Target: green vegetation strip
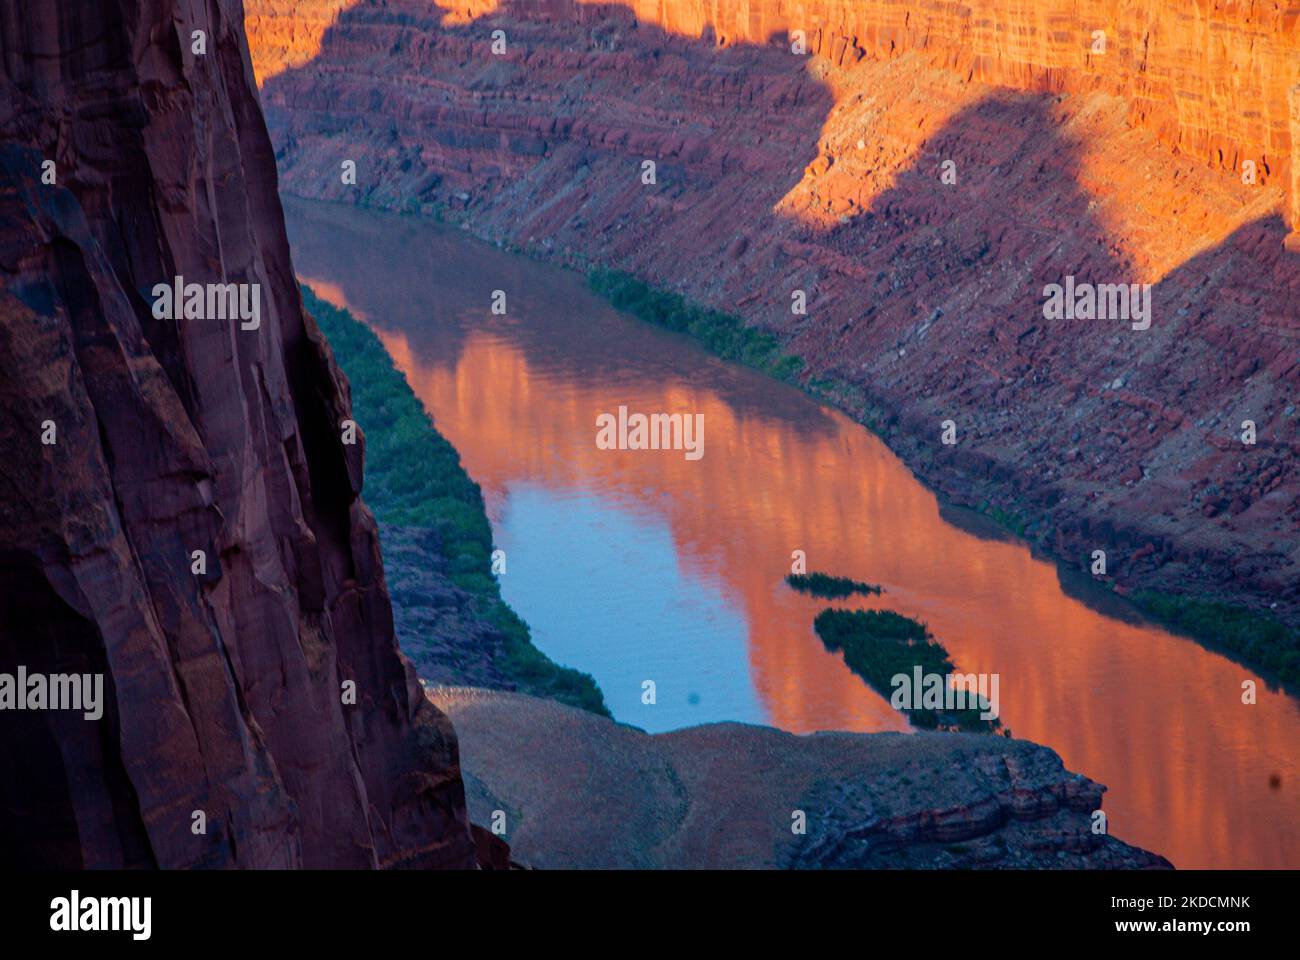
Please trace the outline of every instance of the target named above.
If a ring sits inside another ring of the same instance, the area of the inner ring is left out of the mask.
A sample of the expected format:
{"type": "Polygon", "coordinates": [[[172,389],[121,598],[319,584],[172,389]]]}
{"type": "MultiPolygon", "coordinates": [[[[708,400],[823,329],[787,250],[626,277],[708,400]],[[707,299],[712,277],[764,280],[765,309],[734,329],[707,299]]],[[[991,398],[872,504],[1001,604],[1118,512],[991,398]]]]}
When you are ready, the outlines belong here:
{"type": "Polygon", "coordinates": [[[826,599],[839,599],[858,593],[866,595],[879,594],[883,591],[880,586],[859,582],[846,577],[834,576],[818,572],[807,574],[791,574],[786,576],[786,581],[793,589],[826,599]]]}
{"type": "Polygon", "coordinates": [[[998,719],[982,720],[979,709],[932,709],[914,708],[922,695],[922,690],[911,690],[914,698],[910,703],[895,703],[895,693],[903,689],[892,682],[896,676],[905,676],[911,684],[918,666],[922,674],[946,677],[956,672],[945,649],[931,637],[924,624],[891,611],[853,611],[828,609],[821,612],[814,621],[815,631],[829,651],[842,651],[846,664],[880,694],[891,699],[891,704],[906,713],[913,725],[928,729],[949,729],[990,733],[1001,725],[998,719]]]}
{"type": "Polygon", "coordinates": [[[328,339],[336,359],[350,381],[354,416],[366,436],[365,500],[381,524],[435,530],[443,549],[450,580],[474,597],[479,615],[504,632],[505,662],[499,666],[525,692],[609,716],[601,692],[590,675],[555,664],[532,644],[528,625],[501,599],[499,584],[491,572],[492,536],[480,489],[462,467],[457,451],[434,427],[433,422],[375,334],[353,316],[322,301],[306,286],[302,288],[304,303],[328,339]]]}
{"type": "Polygon", "coordinates": [[[788,383],[795,383],[803,369],[804,361],[783,351],[779,340],[774,335],[751,328],[739,317],[693,304],[678,294],[654,289],[627,272],[597,269],[588,277],[591,288],[618,308],[656,325],[692,336],[719,357],[746,365],[788,383]]]}
{"type": "Polygon", "coordinates": [[[1228,650],[1278,676],[1283,682],[1300,685],[1300,633],[1288,630],[1282,623],[1241,608],[1202,598],[1143,590],[1133,593],[1132,599],[1140,609],[1173,628],[1204,642],[1228,650]]]}

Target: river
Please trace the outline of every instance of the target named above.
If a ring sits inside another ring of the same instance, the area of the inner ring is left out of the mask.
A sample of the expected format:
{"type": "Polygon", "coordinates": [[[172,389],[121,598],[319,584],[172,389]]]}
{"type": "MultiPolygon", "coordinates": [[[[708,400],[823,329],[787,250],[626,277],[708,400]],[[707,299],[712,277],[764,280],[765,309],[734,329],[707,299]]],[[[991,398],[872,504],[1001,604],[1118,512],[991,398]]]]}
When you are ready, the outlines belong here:
{"type": "Polygon", "coordinates": [[[535,643],[555,660],[593,674],[616,718],[654,732],[723,719],[768,724],[794,732],[908,730],[900,716],[817,639],[811,621],[827,604],[786,587],[794,550],[806,552],[807,568],[883,585],[884,594],[844,606],[893,609],[926,622],[960,671],[999,674],[1001,721],[1014,735],[1053,747],[1069,767],[1109,786],[1104,805],[1113,834],[1168,857],[1177,867],[1300,867],[1300,704],[1247,669],[1193,642],[1143,622],[1126,605],[958,511],[949,510],[869,431],[791,388],[711,356],[685,338],[628,318],[588,291],[582,276],[482,244],[462,231],[425,220],[286,198],[285,208],[296,270],[323,299],[347,308],[375,330],[484,493],[497,544],[507,553],[502,593],[532,628],[535,643]],[[624,405],[631,411],[704,414],[704,456],[692,461],[679,450],[604,450],[596,447],[596,417],[624,405]],[[1241,704],[1241,686],[1256,679],[1258,703],[1241,704]],[[490,310],[496,289],[506,292],[506,315],[490,310]],[[655,703],[642,702],[647,679],[655,683],[655,703]]]}

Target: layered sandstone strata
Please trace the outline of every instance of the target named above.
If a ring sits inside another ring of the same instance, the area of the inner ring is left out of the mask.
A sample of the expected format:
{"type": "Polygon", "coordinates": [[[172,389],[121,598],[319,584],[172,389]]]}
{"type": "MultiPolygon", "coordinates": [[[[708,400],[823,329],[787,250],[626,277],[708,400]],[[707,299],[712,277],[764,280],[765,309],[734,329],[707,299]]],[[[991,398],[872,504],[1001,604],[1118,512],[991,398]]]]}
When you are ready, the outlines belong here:
{"type": "MultiPolygon", "coordinates": [[[[1295,141],[1286,95],[1300,80],[1300,5],[1286,0],[1189,0],[1137,0],[1121,4],[1111,0],[820,0],[808,3],[777,0],[635,0],[617,5],[593,0],[396,0],[385,0],[386,19],[394,25],[413,24],[431,15],[459,25],[495,16],[590,22],[619,7],[671,34],[727,45],[784,43],[801,33],[809,53],[842,68],[865,58],[886,59],[917,51],[929,65],[968,78],[1022,90],[1075,93],[1102,90],[1126,97],[1131,122],[1153,129],[1160,141],[1219,166],[1238,172],[1245,161],[1255,162],[1261,178],[1286,177],[1295,141]]],[[[347,10],[370,5],[364,0],[249,0],[250,34],[258,74],[262,81],[316,58],[329,30],[347,10]]]]}
{"type": "Polygon", "coordinates": [[[347,386],[301,301],[289,259],[270,144],[258,104],[238,1],[108,0],[99,4],[0,2],[0,224],[0,671],[103,674],[105,710],[97,722],[68,711],[4,711],[0,719],[0,861],[11,865],[81,867],[270,867],[473,866],[475,859],[452,727],[426,700],[396,644],[373,521],[361,500],[362,447],[342,444],[339,424],[350,416],[347,386]],[[151,288],[173,279],[259,285],[261,326],[247,331],[231,320],[155,318],[151,288]]]}
{"type": "Polygon", "coordinates": [[[1297,19],[1287,6],[1264,3],[847,3],[831,5],[647,4],[645,9],[572,3],[452,4],[358,0],[278,73],[274,59],[258,68],[284,186],[294,194],[442,214],[492,238],[581,267],[612,265],[744,317],[778,334],[849,411],[881,430],[922,477],[959,501],[1021,515],[1028,533],[1079,564],[1102,548],[1119,583],[1217,595],[1300,620],[1300,457],[1295,396],[1300,392],[1300,264],[1283,246],[1297,19]],[[1046,319],[1042,290],[1069,277],[1089,284],[1150,283],[1153,319],[1146,331],[1120,319],[1046,319]],[[791,31],[809,26],[809,57],[790,53],[791,31]],[[957,425],[957,445],[939,443],[944,420],[957,425]],[[357,185],[341,181],[343,161],[357,163],[357,185]],[[806,293],[807,315],[791,312],[794,292],[806,293]],[[1106,32],[1105,54],[1091,53],[1096,29],[1106,32]],[[1256,424],[1257,443],[1241,442],[1244,421],[1256,424]],[[495,29],[508,41],[499,56],[490,49],[495,29]],[[642,182],[645,161],[656,163],[655,183],[642,182]]]}

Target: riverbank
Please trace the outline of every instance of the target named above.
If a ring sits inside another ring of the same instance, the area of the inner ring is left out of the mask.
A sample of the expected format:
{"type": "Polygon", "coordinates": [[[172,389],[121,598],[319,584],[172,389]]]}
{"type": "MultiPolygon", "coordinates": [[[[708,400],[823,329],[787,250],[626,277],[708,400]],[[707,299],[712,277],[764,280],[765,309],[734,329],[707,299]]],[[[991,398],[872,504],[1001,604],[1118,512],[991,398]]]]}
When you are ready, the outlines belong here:
{"type": "Polygon", "coordinates": [[[493,569],[492,534],[479,487],[463,469],[456,449],[441,435],[375,334],[348,312],[324,302],[306,285],[301,287],[304,305],[326,336],[350,384],[353,412],[365,443],[366,472],[363,496],[380,525],[381,545],[398,639],[422,680],[435,683],[475,683],[496,689],[517,690],[608,716],[602,693],[589,675],[554,663],[532,644],[528,626],[502,598],[493,569]]]}

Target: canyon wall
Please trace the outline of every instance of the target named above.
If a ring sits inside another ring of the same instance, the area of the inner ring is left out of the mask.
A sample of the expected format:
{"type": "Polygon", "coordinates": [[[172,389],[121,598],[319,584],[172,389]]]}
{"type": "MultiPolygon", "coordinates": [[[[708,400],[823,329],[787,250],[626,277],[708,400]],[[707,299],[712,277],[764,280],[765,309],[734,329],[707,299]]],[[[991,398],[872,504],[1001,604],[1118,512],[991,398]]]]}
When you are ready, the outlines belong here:
{"type": "MultiPolygon", "coordinates": [[[[1284,0],[1019,0],[819,0],[805,3],[774,0],[633,0],[621,5],[641,21],[675,35],[707,39],[718,45],[786,43],[800,31],[809,54],[846,67],[865,57],[888,59],[917,50],[929,65],[972,79],[1016,89],[1058,93],[1103,90],[1126,98],[1129,122],[1151,128],[1160,142],[1234,172],[1252,161],[1261,181],[1274,177],[1285,183],[1300,128],[1288,105],[1292,89],[1300,87],[1300,3],[1284,0]]],[[[259,79],[264,80],[315,57],[326,29],[357,0],[250,0],[250,33],[259,79]]],[[[591,0],[421,0],[385,3],[394,24],[441,7],[450,23],[463,24],[498,13],[548,20],[591,20],[615,5],[591,0]]],[[[1289,209],[1300,215],[1300,193],[1289,209]]]]}
{"type": "Polygon", "coordinates": [[[476,863],[452,725],[424,697],[396,643],[373,520],[360,499],[363,446],[343,444],[339,425],[349,417],[349,391],[312,319],[304,314],[285,239],[273,154],[258,102],[238,0],[106,0],[100,2],[0,0],[0,369],[0,672],[102,674],[102,716],[86,720],[81,711],[5,709],[0,723],[0,863],[52,867],[279,867],[472,866],[476,863]],[[179,275],[188,283],[256,284],[261,324],[245,330],[238,321],[156,316],[152,288],[179,275]]]}
{"type": "Polygon", "coordinates": [[[956,501],[995,511],[1031,539],[1086,570],[1093,550],[1107,551],[1107,577],[1120,588],[1148,587],[1216,596],[1300,622],[1300,455],[1295,398],[1300,391],[1300,261],[1284,249],[1290,76],[1295,64],[1296,20],[1291,7],[1265,3],[852,3],[803,7],[678,4],[595,7],[572,2],[434,5],[423,0],[365,0],[341,10],[319,36],[288,43],[279,12],[318,10],[312,0],[253,0],[252,44],[284,190],[297,195],[439,215],[489,238],[582,269],[608,265],[746,318],[805,359],[809,383],[879,431],[923,479],[956,501]],[[1150,328],[1136,330],[1126,317],[1047,319],[1043,290],[1070,277],[1081,283],[1150,285],[1150,328]],[[787,34],[798,19],[810,21],[810,57],[791,54],[787,34]],[[1106,53],[1091,54],[1092,29],[1106,30],[1106,53]],[[944,421],[954,422],[957,443],[940,443],[944,421]],[[1254,183],[1238,174],[1247,159],[1257,164],[1254,183]],[[356,164],[355,185],[339,175],[347,160],[356,164]],[[1245,421],[1255,424],[1257,442],[1241,442],[1245,421]],[[791,307],[802,291],[806,315],[791,307]]]}

